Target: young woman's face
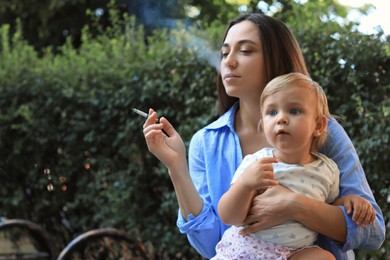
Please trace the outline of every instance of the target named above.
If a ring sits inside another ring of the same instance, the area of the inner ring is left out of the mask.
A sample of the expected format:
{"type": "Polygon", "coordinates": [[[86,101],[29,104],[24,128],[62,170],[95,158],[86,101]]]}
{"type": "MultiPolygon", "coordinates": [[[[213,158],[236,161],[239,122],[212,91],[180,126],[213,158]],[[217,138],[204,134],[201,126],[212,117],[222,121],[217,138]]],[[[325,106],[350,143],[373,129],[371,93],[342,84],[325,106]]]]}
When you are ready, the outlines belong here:
{"type": "Polygon", "coordinates": [[[310,89],[300,86],[293,85],[285,88],[265,98],[262,108],[262,125],[266,136],[271,145],[275,147],[280,152],[284,154],[288,154],[290,159],[297,158],[305,158],[301,156],[309,156],[313,138],[317,136],[321,133],[322,127],[321,121],[317,119],[315,110],[316,106],[314,93],[310,89]]]}
{"type": "Polygon", "coordinates": [[[221,49],[222,56],[221,65],[221,73],[222,79],[227,95],[243,99],[252,99],[257,103],[265,84],[264,69],[262,48],[258,31],[256,25],[250,21],[243,21],[231,27],[227,34],[221,49]]]}

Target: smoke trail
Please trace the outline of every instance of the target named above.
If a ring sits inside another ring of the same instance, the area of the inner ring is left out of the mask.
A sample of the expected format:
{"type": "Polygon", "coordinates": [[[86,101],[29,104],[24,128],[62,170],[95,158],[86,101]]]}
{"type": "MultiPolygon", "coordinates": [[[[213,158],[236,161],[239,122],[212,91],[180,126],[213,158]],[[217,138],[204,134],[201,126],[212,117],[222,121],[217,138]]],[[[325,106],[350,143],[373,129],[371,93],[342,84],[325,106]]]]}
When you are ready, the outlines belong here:
{"type": "Polygon", "coordinates": [[[183,48],[192,53],[200,60],[207,62],[207,64],[211,66],[218,72],[220,72],[220,51],[215,49],[211,47],[211,42],[205,39],[208,37],[204,33],[192,28],[184,28],[180,24],[179,26],[171,31],[169,40],[169,44],[178,48],[183,48]],[[201,34],[201,36],[197,36],[201,34]]]}
{"type": "Polygon", "coordinates": [[[159,2],[157,3],[152,0],[127,0],[129,14],[135,14],[142,24],[148,28],[165,28],[179,31],[179,35],[170,38],[170,43],[174,46],[179,46],[193,52],[197,58],[206,62],[217,71],[220,72],[220,60],[219,51],[213,49],[208,41],[203,38],[196,36],[192,27],[194,22],[195,21],[188,18],[184,19],[177,19],[171,18],[177,16],[174,13],[176,1],[170,0],[163,2],[159,2]]]}
{"type": "Polygon", "coordinates": [[[209,44],[206,40],[196,36],[192,35],[191,36],[190,40],[187,47],[193,50],[198,58],[205,61],[217,71],[220,72],[220,52],[216,50],[212,50],[209,44]]]}

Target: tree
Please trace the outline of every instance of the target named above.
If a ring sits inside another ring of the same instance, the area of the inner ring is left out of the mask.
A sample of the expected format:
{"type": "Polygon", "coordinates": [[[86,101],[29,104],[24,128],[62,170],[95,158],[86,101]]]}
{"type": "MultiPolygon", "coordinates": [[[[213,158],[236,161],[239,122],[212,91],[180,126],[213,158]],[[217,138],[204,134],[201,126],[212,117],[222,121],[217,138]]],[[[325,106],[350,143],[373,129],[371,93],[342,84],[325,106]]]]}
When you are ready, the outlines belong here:
{"type": "MultiPolygon", "coordinates": [[[[97,23],[103,28],[110,26],[108,16],[109,5],[115,6],[122,14],[128,13],[137,17],[139,24],[143,24],[150,33],[154,28],[168,27],[172,27],[172,23],[179,19],[185,18],[184,5],[177,0],[169,1],[160,1],[144,0],[119,0],[115,1],[107,0],[38,0],[24,1],[2,0],[0,7],[0,24],[10,24],[12,28],[11,32],[15,32],[16,21],[20,20],[22,24],[24,38],[38,50],[48,46],[62,46],[70,36],[75,47],[80,46],[82,28],[86,26],[96,28],[92,25],[97,23]]],[[[92,31],[91,33],[96,35],[100,32],[92,31]]]]}

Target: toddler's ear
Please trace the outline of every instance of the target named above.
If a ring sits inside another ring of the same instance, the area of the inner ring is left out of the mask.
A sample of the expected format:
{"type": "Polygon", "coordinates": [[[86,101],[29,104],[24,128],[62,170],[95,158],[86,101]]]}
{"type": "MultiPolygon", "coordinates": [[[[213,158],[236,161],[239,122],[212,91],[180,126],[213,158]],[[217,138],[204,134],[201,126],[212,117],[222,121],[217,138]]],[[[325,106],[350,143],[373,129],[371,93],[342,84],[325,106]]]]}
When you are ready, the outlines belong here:
{"type": "Polygon", "coordinates": [[[326,116],[323,116],[321,117],[317,120],[316,127],[313,134],[316,138],[317,137],[321,135],[327,126],[327,120],[326,116]]]}
{"type": "Polygon", "coordinates": [[[258,131],[261,132],[263,131],[263,122],[262,117],[259,121],[258,126],[258,131]]]}

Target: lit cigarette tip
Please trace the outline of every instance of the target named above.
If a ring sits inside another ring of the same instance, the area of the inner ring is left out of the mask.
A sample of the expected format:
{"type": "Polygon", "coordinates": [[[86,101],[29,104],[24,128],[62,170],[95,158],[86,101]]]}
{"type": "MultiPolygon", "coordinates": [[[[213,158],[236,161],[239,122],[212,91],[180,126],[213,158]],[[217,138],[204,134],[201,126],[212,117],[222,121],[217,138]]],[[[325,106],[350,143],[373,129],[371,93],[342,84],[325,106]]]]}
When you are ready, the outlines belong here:
{"type": "Polygon", "coordinates": [[[142,111],[135,108],[132,108],[132,110],[134,113],[138,113],[137,114],[146,118],[148,117],[148,114],[142,111]]]}

